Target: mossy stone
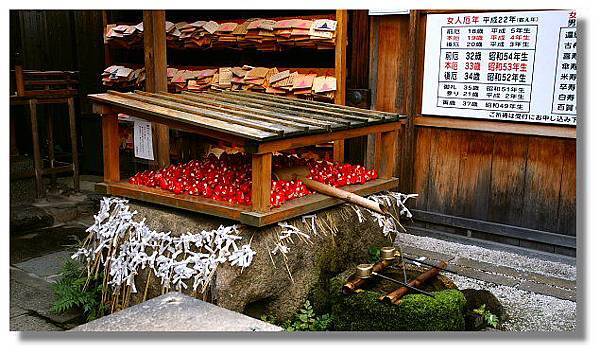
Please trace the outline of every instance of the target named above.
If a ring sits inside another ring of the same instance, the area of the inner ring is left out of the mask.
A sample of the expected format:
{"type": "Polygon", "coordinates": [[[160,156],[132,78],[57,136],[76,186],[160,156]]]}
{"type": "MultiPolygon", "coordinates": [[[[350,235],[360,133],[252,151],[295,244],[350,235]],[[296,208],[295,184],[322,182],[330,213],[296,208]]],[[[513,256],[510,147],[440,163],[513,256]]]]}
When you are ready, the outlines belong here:
{"type": "MultiPolygon", "coordinates": [[[[305,243],[294,236],[295,243],[289,245],[290,249],[285,258],[279,253],[275,255],[271,253],[281,233],[281,227],[275,225],[258,228],[240,225],[240,240],[237,245],[250,243],[253,250],[257,252],[251,265],[242,272],[240,268],[226,263],[219,266],[215,273],[213,282],[205,299],[224,308],[256,317],[268,314],[281,323],[292,318],[310,297],[311,290],[320,289],[333,277],[351,266],[368,259],[368,248],[374,246],[379,247],[391,244],[391,240],[383,234],[376,220],[368,219],[359,224],[354,210],[346,204],[315,212],[317,234],[313,231],[309,222],[303,222],[300,217],[286,221],[312,236],[309,243],[305,243]]],[[[150,228],[160,231],[170,231],[172,235],[216,229],[221,225],[230,225],[234,222],[200,214],[137,202],[130,202],[130,208],[137,211],[136,220],[144,219],[150,228]]],[[[148,279],[146,271],[142,269],[136,277],[136,285],[140,292],[131,294],[129,305],[134,305],[142,302],[148,280],[147,300],[162,294],[162,286],[159,279],[153,276],[148,279]]],[[[191,281],[187,280],[188,288],[181,291],[194,297],[204,297],[192,291],[191,281]]],[[[315,306],[316,314],[323,314],[327,312],[315,306]]],[[[324,288],[325,292],[319,296],[326,299],[328,295],[328,288],[324,288]]]]}
{"type": "Polygon", "coordinates": [[[331,279],[330,288],[331,311],[334,321],[334,329],[341,331],[460,331],[465,329],[465,321],[464,316],[466,300],[462,292],[456,289],[451,289],[435,292],[433,297],[421,294],[410,294],[403,297],[400,305],[390,305],[379,301],[379,297],[384,294],[382,291],[366,290],[347,296],[342,295],[341,289],[347,278],[348,272],[331,279]]]}

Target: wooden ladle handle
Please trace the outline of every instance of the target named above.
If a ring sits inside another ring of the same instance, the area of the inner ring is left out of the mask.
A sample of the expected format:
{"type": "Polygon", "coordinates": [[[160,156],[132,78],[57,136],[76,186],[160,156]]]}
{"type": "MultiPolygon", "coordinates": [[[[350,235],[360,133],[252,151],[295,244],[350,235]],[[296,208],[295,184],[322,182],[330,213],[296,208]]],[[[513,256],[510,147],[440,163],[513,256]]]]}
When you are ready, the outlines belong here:
{"type": "Polygon", "coordinates": [[[309,179],[305,178],[301,179],[308,188],[326,195],[344,200],[350,203],[363,207],[380,214],[387,215],[388,211],[382,206],[378,203],[353,193],[319,182],[309,179]]]}

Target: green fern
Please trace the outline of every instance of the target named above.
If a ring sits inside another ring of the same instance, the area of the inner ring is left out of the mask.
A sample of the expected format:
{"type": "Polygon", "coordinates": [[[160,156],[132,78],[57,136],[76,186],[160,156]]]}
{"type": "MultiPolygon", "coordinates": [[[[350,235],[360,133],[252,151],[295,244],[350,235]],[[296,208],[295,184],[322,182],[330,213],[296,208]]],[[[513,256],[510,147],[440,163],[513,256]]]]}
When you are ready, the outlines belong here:
{"type": "Polygon", "coordinates": [[[295,331],[324,331],[329,329],[332,323],[332,318],[328,313],[320,316],[316,315],[312,306],[308,300],[304,303],[304,306],[294,317],[293,319],[284,323],[283,328],[290,332],[295,331]]]}
{"type": "Polygon", "coordinates": [[[487,326],[494,327],[492,328],[496,328],[498,327],[499,319],[496,315],[487,310],[485,304],[483,304],[478,308],[473,310],[473,312],[482,316],[487,326]]]}
{"type": "Polygon", "coordinates": [[[104,304],[101,301],[102,290],[101,277],[96,280],[92,280],[86,287],[87,278],[88,279],[86,271],[78,262],[71,260],[67,260],[63,266],[58,280],[52,287],[57,299],[52,306],[51,311],[55,313],[64,313],[70,311],[77,310],[81,311],[86,320],[90,321],[104,315],[106,311],[104,304]]]}
{"type": "Polygon", "coordinates": [[[268,314],[263,315],[259,318],[265,322],[280,326],[289,332],[298,331],[325,331],[330,329],[332,324],[332,317],[328,314],[317,316],[308,300],[304,303],[304,307],[295,314],[292,320],[288,320],[282,324],[277,324],[275,316],[268,314]]]}

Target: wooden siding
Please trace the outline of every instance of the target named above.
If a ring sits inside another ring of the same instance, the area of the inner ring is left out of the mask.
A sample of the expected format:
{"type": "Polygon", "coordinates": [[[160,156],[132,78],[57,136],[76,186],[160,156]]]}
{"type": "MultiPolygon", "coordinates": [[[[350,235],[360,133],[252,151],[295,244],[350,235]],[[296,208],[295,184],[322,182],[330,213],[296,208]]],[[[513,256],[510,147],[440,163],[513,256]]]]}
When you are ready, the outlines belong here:
{"type": "MultiPolygon", "coordinates": [[[[418,193],[419,197],[412,207],[427,212],[566,235],[576,235],[576,140],[571,138],[549,137],[533,135],[490,132],[484,130],[421,126],[415,118],[420,117],[426,12],[412,12],[412,15],[371,16],[371,88],[373,92],[373,108],[385,111],[409,114],[409,123],[405,126],[398,150],[398,157],[402,170],[399,176],[401,191],[418,193]]],[[[532,129],[539,126],[529,125],[532,129]]]]}
{"type": "Polygon", "coordinates": [[[412,191],[419,194],[415,207],[420,210],[523,227],[561,234],[574,235],[576,223],[575,214],[575,140],[444,129],[419,127],[417,131],[417,141],[415,161],[415,185],[412,191]]]}

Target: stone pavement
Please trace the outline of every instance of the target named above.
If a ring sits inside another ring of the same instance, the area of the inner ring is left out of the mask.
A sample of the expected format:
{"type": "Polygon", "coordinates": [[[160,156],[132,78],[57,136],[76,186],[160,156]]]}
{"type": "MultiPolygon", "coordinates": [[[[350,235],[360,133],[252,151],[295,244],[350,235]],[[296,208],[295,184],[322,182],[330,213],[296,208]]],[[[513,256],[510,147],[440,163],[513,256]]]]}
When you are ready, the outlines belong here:
{"type": "Polygon", "coordinates": [[[544,255],[543,259],[532,256],[530,252],[519,253],[514,250],[499,250],[441,240],[427,237],[404,234],[396,238],[395,245],[401,247],[404,255],[417,259],[424,257],[430,262],[436,260],[446,260],[449,264],[448,269],[459,274],[445,273],[449,277],[461,288],[487,289],[496,295],[506,308],[509,318],[505,324],[505,330],[523,330],[546,331],[575,330],[576,324],[576,269],[573,258],[544,255]]]}
{"type": "Polygon", "coordinates": [[[97,202],[100,196],[94,192],[93,185],[97,178],[83,176],[81,193],[71,193],[67,184],[61,184],[61,180],[68,182],[72,179],[59,179],[59,190],[50,194],[44,199],[35,201],[29,194],[33,191],[27,188],[28,181],[11,181],[10,242],[10,330],[33,331],[66,330],[78,325],[79,314],[57,315],[49,312],[55,297],[50,285],[56,278],[66,258],[70,257],[76,245],[86,237],[85,229],[90,224],[97,209],[97,202]]]}
{"type": "Polygon", "coordinates": [[[63,314],[58,315],[49,311],[54,301],[54,295],[49,282],[36,276],[19,269],[11,266],[10,271],[10,331],[46,331],[63,330],[72,328],[78,324],[79,315],[75,313],[63,314]]]}

